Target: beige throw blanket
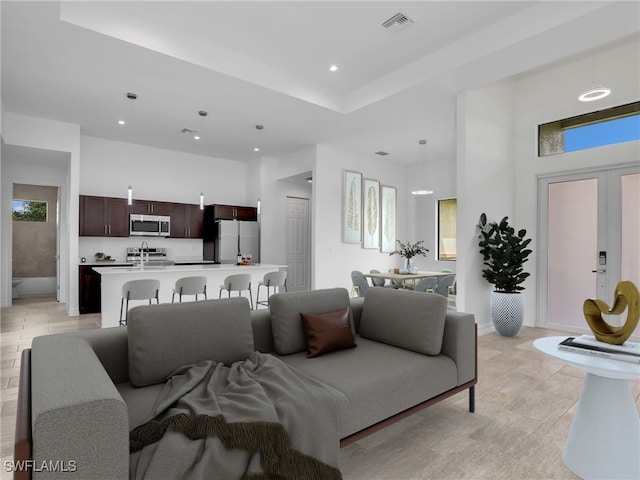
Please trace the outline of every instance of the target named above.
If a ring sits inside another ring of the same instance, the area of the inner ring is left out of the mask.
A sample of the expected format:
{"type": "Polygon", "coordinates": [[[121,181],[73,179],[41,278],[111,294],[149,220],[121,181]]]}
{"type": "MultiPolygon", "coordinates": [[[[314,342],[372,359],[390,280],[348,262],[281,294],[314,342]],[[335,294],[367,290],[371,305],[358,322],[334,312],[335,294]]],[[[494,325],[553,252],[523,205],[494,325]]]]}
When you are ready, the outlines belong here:
{"type": "Polygon", "coordinates": [[[339,454],[337,402],[345,400],[343,394],[295,369],[273,356],[255,352],[245,361],[235,363],[229,367],[210,361],[180,368],[169,379],[145,422],[132,430],[130,438],[131,456],[130,479],[297,479],[342,479],[337,467],[339,454]]]}

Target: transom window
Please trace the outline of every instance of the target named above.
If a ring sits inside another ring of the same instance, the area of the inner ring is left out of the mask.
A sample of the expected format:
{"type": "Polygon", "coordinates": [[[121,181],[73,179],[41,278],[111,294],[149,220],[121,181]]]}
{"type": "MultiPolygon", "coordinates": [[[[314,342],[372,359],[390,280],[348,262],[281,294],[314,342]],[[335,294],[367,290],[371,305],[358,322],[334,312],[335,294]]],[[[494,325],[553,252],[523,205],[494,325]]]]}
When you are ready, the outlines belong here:
{"type": "Polygon", "coordinates": [[[632,103],[541,125],[538,128],[538,145],[540,157],[620,143],[640,140],[640,102],[632,103]]]}

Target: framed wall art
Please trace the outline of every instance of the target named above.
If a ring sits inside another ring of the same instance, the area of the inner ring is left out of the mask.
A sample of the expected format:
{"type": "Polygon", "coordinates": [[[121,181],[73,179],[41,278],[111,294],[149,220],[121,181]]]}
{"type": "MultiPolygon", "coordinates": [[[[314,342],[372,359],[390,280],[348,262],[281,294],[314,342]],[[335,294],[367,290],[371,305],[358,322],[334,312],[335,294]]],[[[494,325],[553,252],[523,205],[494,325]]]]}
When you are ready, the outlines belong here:
{"type": "Polygon", "coordinates": [[[371,179],[364,179],[363,184],[363,238],[362,247],[376,249],[380,248],[380,188],[379,181],[371,179]]]}
{"type": "Polygon", "coordinates": [[[344,170],[343,195],[343,243],[362,243],[362,236],[363,232],[362,223],[362,174],[359,172],[344,170]]]}
{"type": "Polygon", "coordinates": [[[391,186],[386,186],[382,185],[380,188],[381,232],[381,239],[380,248],[382,253],[390,253],[396,250],[396,241],[397,223],[396,219],[397,209],[396,188],[391,186]]]}

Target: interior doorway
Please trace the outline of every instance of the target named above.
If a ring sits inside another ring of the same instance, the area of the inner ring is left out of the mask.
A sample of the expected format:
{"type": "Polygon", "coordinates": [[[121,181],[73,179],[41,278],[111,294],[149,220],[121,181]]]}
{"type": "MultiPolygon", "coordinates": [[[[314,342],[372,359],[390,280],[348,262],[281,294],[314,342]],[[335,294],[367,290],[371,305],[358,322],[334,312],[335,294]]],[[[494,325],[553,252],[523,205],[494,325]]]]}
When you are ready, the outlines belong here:
{"type": "Polygon", "coordinates": [[[309,199],[303,198],[291,197],[287,196],[287,221],[286,260],[288,268],[287,279],[287,291],[302,291],[310,289],[310,220],[309,199]]]}
{"type": "MultiPolygon", "coordinates": [[[[620,280],[629,280],[640,286],[640,166],[630,166],[554,176],[539,179],[540,218],[539,311],[539,326],[583,333],[589,332],[583,313],[583,301],[588,298],[599,298],[611,305],[615,287],[620,280]]],[[[608,319],[612,324],[625,321],[625,314],[608,319]]],[[[640,326],[634,333],[634,337],[640,336],[640,326]]]]}
{"type": "Polygon", "coordinates": [[[55,294],[56,300],[60,301],[59,226],[59,188],[54,186],[13,183],[12,202],[12,297],[39,294],[55,294]]]}

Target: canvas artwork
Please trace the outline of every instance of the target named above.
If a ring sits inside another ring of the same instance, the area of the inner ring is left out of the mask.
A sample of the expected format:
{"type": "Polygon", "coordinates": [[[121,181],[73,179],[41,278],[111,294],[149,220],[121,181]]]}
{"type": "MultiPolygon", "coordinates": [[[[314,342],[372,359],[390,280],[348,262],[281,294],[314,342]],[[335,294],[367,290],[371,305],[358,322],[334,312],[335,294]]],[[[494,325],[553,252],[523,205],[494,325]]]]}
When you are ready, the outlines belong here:
{"type": "Polygon", "coordinates": [[[394,187],[382,185],[381,188],[381,244],[380,248],[382,253],[390,253],[394,251],[396,247],[396,215],[397,211],[396,206],[396,188],[394,187]]]}
{"type": "Polygon", "coordinates": [[[376,249],[380,248],[380,200],[379,196],[380,190],[378,181],[371,179],[364,179],[363,186],[363,215],[364,219],[362,248],[372,248],[376,249]]]}
{"type": "Polygon", "coordinates": [[[358,172],[344,170],[343,198],[343,243],[361,243],[363,231],[362,220],[362,174],[358,172]]]}

